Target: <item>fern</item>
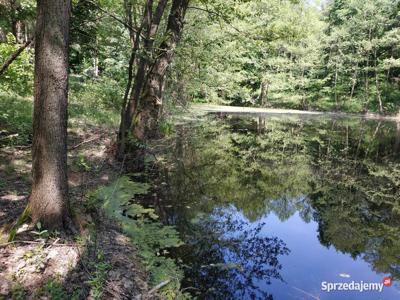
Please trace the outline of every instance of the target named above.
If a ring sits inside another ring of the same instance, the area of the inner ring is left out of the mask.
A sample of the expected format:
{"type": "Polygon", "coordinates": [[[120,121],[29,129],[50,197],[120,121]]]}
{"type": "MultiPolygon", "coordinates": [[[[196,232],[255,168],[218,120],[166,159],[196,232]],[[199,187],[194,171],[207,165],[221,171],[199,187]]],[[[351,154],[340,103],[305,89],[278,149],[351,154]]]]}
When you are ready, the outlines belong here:
{"type": "Polygon", "coordinates": [[[181,246],[182,242],[176,229],[172,226],[166,226],[161,223],[158,216],[153,209],[144,207],[140,204],[134,203],[135,196],[147,194],[150,188],[149,184],[134,182],[128,176],[123,176],[108,186],[104,186],[95,191],[91,198],[100,204],[108,217],[115,219],[119,222],[124,233],[129,236],[133,244],[137,247],[146,267],[150,274],[150,284],[154,286],[169,279],[172,282],[163,288],[163,293],[168,299],[179,291],[180,284],[179,283],[183,276],[183,273],[175,263],[175,261],[164,256],[169,252],[165,249],[181,246]]]}

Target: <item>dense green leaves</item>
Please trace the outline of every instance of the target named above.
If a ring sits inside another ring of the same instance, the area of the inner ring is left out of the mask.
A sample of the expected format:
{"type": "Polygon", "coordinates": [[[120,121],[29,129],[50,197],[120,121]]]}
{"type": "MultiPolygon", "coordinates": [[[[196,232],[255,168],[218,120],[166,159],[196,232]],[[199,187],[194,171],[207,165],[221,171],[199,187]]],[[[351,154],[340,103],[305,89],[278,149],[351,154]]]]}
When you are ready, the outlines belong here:
{"type": "Polygon", "coordinates": [[[170,96],[178,102],[197,101],[249,106],[254,105],[297,108],[303,109],[342,110],[356,112],[369,110],[384,112],[396,112],[399,107],[398,86],[399,66],[398,1],[383,0],[375,1],[349,1],[331,0],[321,7],[317,7],[307,1],[243,1],[217,2],[212,5],[207,3],[201,8],[194,7],[190,12],[186,33],[170,78],[170,96]]]}
{"type": "MultiPolygon", "coordinates": [[[[1,92],[5,91],[18,94],[24,96],[31,95],[33,91],[33,50],[28,48],[18,56],[18,58],[10,65],[2,76],[0,76],[0,80],[1,92]]],[[[7,41],[3,43],[0,43],[0,66],[5,62],[7,58],[15,52],[20,46],[16,42],[15,38],[10,32],[7,36],[7,41]]]]}
{"type": "Polygon", "coordinates": [[[181,272],[172,259],[164,257],[168,252],[168,248],[180,246],[182,243],[175,228],[171,226],[166,226],[158,221],[158,216],[155,214],[154,209],[146,208],[134,202],[135,196],[147,194],[150,187],[148,184],[131,181],[128,177],[122,176],[109,186],[105,186],[100,188],[91,195],[91,201],[100,201],[102,207],[108,216],[116,220],[120,223],[123,230],[137,247],[146,267],[150,273],[150,282],[153,286],[159,284],[167,280],[171,282],[167,287],[163,289],[163,293],[169,298],[175,298],[175,293],[179,290],[180,280],[182,276],[181,272]]]}

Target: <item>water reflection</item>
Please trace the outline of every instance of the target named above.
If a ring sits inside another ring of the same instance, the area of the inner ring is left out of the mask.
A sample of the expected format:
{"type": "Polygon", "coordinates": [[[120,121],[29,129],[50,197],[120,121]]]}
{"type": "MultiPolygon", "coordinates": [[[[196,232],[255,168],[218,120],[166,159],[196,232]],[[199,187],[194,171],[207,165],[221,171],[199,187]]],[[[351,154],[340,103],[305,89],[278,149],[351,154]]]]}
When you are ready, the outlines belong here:
{"type": "MultiPolygon", "coordinates": [[[[296,297],[334,299],[332,295],[321,294],[319,283],[327,276],[324,270],[350,257],[354,259],[348,268],[355,270],[353,275],[380,281],[384,274],[400,280],[400,148],[400,125],[395,123],[356,119],[339,119],[257,116],[231,116],[223,114],[209,117],[199,125],[188,124],[177,126],[176,137],[167,148],[173,150],[164,155],[167,162],[175,162],[167,167],[163,179],[166,183],[162,203],[155,204],[166,222],[177,226],[187,244],[174,254],[187,265],[185,286],[203,299],[248,299],[282,297],[288,299],[296,297]],[[308,224],[315,224],[317,232],[309,232],[316,240],[307,240],[281,229],[298,217],[297,227],[307,230],[308,224]],[[294,271],[289,268],[304,259],[307,252],[317,255],[332,255],[331,260],[317,266],[317,261],[310,260],[311,266],[294,271]],[[317,280],[311,285],[302,281],[299,287],[292,284],[301,278],[310,276],[308,268],[313,269],[317,280]],[[283,294],[278,288],[286,285],[293,288],[293,294],[283,294]],[[369,267],[369,273],[359,271],[360,260],[369,267]],[[276,217],[277,221],[264,228],[264,224],[276,217]],[[295,241],[303,242],[301,250],[295,241]],[[325,252],[333,248],[336,254],[325,252]]],[[[394,295],[398,296],[398,290],[394,287],[382,294],[382,299],[390,299],[394,295]]],[[[353,299],[369,299],[365,294],[352,295],[353,299]]]]}
{"type": "Polygon", "coordinates": [[[185,285],[195,287],[196,294],[202,298],[211,299],[272,299],[271,295],[265,290],[261,289],[258,284],[259,280],[269,285],[272,279],[282,279],[279,272],[282,267],[278,257],[290,253],[284,242],[276,237],[267,237],[260,234],[264,226],[263,222],[253,227],[236,215],[233,208],[216,211],[211,215],[207,216],[203,215],[191,221],[191,235],[187,236],[186,245],[180,249],[179,258],[192,262],[187,271],[185,285]]]}

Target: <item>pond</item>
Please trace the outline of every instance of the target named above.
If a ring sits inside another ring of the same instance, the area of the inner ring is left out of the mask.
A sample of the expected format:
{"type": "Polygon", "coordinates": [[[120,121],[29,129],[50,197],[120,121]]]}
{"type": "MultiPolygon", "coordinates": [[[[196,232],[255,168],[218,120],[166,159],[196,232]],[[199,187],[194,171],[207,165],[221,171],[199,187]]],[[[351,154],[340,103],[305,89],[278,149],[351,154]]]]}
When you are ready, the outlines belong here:
{"type": "Polygon", "coordinates": [[[185,271],[184,289],[200,299],[396,299],[400,297],[400,147],[400,124],[388,121],[370,120],[354,117],[336,117],[259,114],[238,114],[214,113],[192,121],[178,122],[174,137],[169,139],[164,160],[168,163],[160,179],[161,195],[153,203],[165,223],[176,227],[185,243],[170,254],[179,260],[185,271]],[[391,277],[391,286],[382,285],[384,277],[391,277]]]}

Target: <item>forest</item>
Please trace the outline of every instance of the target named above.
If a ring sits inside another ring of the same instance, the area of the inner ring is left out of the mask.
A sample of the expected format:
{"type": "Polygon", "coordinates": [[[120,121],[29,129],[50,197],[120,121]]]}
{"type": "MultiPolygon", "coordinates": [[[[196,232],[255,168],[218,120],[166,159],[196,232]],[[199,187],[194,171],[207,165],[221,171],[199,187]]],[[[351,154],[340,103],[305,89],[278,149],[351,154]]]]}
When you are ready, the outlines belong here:
{"type": "MultiPolygon", "coordinates": [[[[327,295],[303,282],[283,270],[295,260],[301,261],[291,243],[296,237],[275,231],[266,233],[264,226],[275,217],[282,223],[294,221],[317,226],[313,252],[324,253],[333,247],[340,255],[331,260],[340,262],[350,258],[360,263],[355,270],[367,268],[371,278],[386,277],[397,282],[399,275],[400,202],[400,0],[23,0],[0,0],[0,299],[298,299],[301,295],[307,299],[341,299],[339,294],[327,295]],[[298,295],[283,294],[285,281],[298,295]]],[[[388,299],[399,291],[397,287],[383,295],[388,299]]]]}

